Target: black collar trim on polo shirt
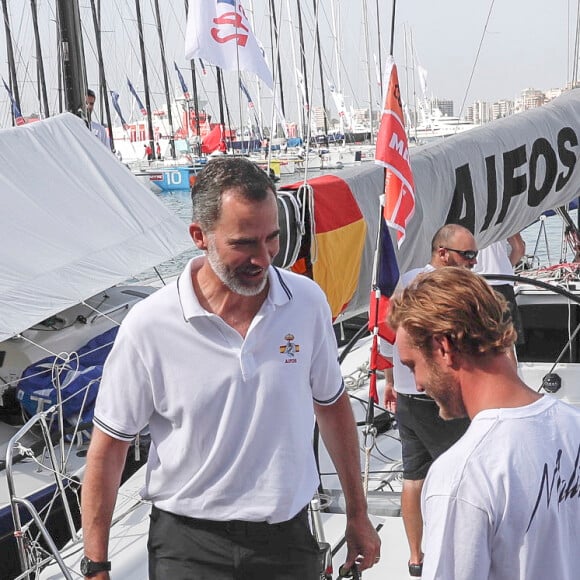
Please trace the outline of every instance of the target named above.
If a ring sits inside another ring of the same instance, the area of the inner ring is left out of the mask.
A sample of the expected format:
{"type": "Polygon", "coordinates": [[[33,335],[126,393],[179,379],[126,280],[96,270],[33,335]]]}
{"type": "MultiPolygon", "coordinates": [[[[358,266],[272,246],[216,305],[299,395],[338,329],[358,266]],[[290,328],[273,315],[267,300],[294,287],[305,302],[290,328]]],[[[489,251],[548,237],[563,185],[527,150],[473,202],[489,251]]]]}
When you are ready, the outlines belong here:
{"type": "Polygon", "coordinates": [[[293,298],[292,292],[284,280],[278,268],[277,267],[273,267],[274,270],[278,277],[279,282],[286,294],[289,300],[293,298]]]}

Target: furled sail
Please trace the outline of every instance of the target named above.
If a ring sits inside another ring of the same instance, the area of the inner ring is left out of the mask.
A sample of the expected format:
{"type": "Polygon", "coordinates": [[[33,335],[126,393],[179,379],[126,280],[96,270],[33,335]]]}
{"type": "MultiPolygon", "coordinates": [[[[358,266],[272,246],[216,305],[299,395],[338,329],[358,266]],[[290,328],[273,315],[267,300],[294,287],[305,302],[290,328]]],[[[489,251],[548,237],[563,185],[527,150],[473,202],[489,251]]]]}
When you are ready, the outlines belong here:
{"type": "Polygon", "coordinates": [[[400,248],[399,263],[402,271],[425,264],[429,260],[431,238],[438,228],[446,223],[458,223],[473,231],[480,248],[520,231],[536,220],[543,212],[566,204],[578,196],[580,192],[579,138],[580,134],[580,90],[576,89],[568,92],[544,106],[502,119],[435,143],[410,151],[417,203],[416,212],[407,229],[407,236],[400,248]]]}
{"type": "Polygon", "coordinates": [[[109,287],[145,270],[191,247],[186,226],[134,177],[86,127],[81,119],[71,114],[64,114],[36,123],[0,131],[0,189],[3,207],[0,216],[0,340],[4,340],[53,315],[109,287]]]}
{"type": "MultiPolygon", "coordinates": [[[[446,223],[461,223],[473,232],[480,247],[508,237],[529,225],[546,211],[569,203],[580,194],[579,134],[580,130],[580,90],[574,90],[540,108],[510,117],[424,147],[410,150],[416,200],[415,213],[406,228],[406,235],[399,248],[398,261],[401,273],[429,262],[431,240],[435,232],[446,223]]],[[[295,269],[311,276],[325,291],[335,317],[339,319],[359,313],[368,306],[368,294],[371,287],[373,255],[377,237],[380,197],[383,192],[383,168],[369,163],[340,171],[339,176],[327,175],[307,181],[312,190],[313,214],[308,216],[307,222],[313,225],[313,239],[305,237],[295,269]]],[[[285,189],[300,190],[301,182],[285,189]]]]}

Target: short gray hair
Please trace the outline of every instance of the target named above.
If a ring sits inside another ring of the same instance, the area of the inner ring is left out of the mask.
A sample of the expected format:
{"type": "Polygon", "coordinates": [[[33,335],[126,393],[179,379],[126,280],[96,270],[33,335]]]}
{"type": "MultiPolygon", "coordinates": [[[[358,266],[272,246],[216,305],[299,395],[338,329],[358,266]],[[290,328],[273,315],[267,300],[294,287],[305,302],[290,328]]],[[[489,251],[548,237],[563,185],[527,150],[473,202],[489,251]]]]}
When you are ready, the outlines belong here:
{"type": "Polygon", "coordinates": [[[244,198],[255,201],[263,201],[270,195],[276,195],[276,186],[266,172],[261,169],[253,162],[246,158],[237,156],[224,156],[210,160],[197,176],[192,189],[192,219],[208,231],[212,231],[220,216],[222,204],[222,195],[226,190],[234,189],[244,198]]]}

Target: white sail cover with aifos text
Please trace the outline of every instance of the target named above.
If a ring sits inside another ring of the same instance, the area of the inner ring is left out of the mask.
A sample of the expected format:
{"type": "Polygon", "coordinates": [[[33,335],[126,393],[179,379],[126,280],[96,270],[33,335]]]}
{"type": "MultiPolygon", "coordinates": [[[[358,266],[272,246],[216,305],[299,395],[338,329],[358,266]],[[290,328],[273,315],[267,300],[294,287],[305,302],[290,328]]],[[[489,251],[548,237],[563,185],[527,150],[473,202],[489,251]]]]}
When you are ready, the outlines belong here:
{"type": "Polygon", "coordinates": [[[191,0],[189,7],[185,43],[185,59],[200,58],[226,71],[245,71],[254,73],[271,89],[273,89],[273,79],[272,74],[266,62],[263,51],[252,30],[244,10],[239,0],[191,0]]]}

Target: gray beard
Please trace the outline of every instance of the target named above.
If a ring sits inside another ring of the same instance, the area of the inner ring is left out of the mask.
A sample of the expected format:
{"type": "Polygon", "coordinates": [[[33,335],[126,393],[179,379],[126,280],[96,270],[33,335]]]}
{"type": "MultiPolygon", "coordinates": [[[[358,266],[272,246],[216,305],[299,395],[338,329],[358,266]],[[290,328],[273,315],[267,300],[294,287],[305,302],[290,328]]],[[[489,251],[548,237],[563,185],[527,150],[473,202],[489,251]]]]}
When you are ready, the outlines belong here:
{"type": "Polygon", "coordinates": [[[210,241],[206,254],[208,262],[213,271],[222,283],[233,292],[240,295],[249,297],[258,295],[263,291],[266,286],[268,279],[267,274],[258,286],[250,286],[245,284],[233,273],[229,271],[220,259],[216,251],[213,242],[210,241]]]}

